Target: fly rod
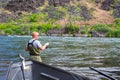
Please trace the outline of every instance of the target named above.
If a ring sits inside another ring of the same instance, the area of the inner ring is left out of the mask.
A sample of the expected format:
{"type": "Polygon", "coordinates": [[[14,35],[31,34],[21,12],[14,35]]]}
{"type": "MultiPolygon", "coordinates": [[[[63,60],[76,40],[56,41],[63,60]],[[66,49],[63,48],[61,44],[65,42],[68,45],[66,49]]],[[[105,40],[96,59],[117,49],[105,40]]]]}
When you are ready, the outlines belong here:
{"type": "Polygon", "coordinates": [[[117,80],[108,75],[104,73],[99,71],[92,67],[89,67],[90,69],[95,71],[104,76],[112,80],[117,80]]]}

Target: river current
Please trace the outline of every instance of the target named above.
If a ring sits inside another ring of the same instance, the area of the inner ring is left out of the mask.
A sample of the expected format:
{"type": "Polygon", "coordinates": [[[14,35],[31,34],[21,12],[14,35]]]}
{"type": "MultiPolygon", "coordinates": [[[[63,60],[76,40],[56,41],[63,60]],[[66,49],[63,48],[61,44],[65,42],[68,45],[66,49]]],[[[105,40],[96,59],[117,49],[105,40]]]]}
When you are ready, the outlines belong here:
{"type": "MultiPolygon", "coordinates": [[[[44,63],[57,67],[61,68],[68,71],[87,76],[95,80],[108,80],[107,78],[90,69],[89,67],[93,67],[102,72],[108,75],[109,75],[117,80],[120,80],[120,38],[99,38],[75,37],[65,37],[47,36],[41,36],[39,39],[39,41],[43,44],[47,42],[51,43],[50,44],[48,48],[44,51],[41,52],[41,56],[44,63]]],[[[26,61],[29,57],[29,54],[24,49],[27,42],[27,41],[32,38],[29,36],[0,36],[0,80],[5,80],[9,64],[13,61],[19,61],[19,57],[18,54],[20,54],[25,57],[26,61]]]]}

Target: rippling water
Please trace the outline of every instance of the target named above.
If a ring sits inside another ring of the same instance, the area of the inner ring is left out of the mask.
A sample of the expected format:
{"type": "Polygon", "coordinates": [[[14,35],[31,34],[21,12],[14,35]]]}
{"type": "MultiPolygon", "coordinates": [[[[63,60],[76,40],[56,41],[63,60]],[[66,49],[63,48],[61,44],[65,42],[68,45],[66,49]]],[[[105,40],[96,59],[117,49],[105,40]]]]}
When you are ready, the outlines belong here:
{"type": "MultiPolygon", "coordinates": [[[[120,80],[120,38],[95,38],[77,37],[61,37],[45,36],[41,36],[39,40],[40,40],[42,44],[47,43],[45,42],[50,42],[50,44],[49,48],[44,51],[41,52],[42,58],[44,63],[58,67],[64,69],[68,71],[74,72],[78,74],[82,74],[90,77],[96,80],[108,80],[105,77],[95,72],[88,68],[91,66],[96,68],[100,71],[111,76],[112,77],[117,79],[120,80]]],[[[0,36],[0,80],[5,80],[7,72],[8,67],[10,62],[13,61],[19,61],[19,59],[18,54],[22,54],[27,60],[28,58],[28,53],[24,51],[25,46],[27,41],[32,37],[29,36],[0,36]]]]}

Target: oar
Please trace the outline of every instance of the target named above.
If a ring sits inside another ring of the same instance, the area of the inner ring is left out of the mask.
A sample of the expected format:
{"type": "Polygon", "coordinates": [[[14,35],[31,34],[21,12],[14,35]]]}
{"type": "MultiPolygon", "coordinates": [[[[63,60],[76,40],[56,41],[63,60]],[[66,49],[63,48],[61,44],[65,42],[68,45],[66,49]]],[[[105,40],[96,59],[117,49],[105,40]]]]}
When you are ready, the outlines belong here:
{"type": "Polygon", "coordinates": [[[24,70],[25,68],[25,58],[23,56],[22,57],[20,53],[19,56],[21,60],[23,68],[24,70]]]}
{"type": "Polygon", "coordinates": [[[20,55],[22,54],[19,54],[19,56],[21,60],[22,64],[21,69],[23,77],[23,80],[25,80],[25,76],[24,72],[25,66],[25,58],[20,55]]]}
{"type": "Polygon", "coordinates": [[[90,69],[95,71],[104,76],[112,80],[117,80],[108,75],[104,73],[99,71],[92,67],[89,67],[90,69]]]}

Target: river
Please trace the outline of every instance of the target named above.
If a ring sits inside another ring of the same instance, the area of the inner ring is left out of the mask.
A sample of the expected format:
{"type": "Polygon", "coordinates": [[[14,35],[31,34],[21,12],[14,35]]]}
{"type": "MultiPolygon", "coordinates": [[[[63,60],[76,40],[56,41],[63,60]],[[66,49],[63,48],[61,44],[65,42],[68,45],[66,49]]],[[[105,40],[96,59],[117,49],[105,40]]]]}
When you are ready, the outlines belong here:
{"type": "MultiPolygon", "coordinates": [[[[110,76],[119,80],[120,80],[120,38],[96,38],[78,37],[65,37],[47,36],[41,36],[39,39],[42,44],[49,42],[50,44],[48,48],[44,51],[41,52],[42,59],[44,63],[61,68],[66,70],[72,72],[79,74],[82,74],[89,77],[94,79],[95,80],[108,80],[108,79],[94,71],[88,68],[91,66],[91,67],[95,67],[98,70],[110,76]]],[[[27,42],[27,41],[32,38],[29,36],[0,36],[0,80],[5,80],[9,64],[13,61],[19,61],[18,53],[24,56],[27,60],[29,57],[29,55],[24,49],[27,42]]]]}

